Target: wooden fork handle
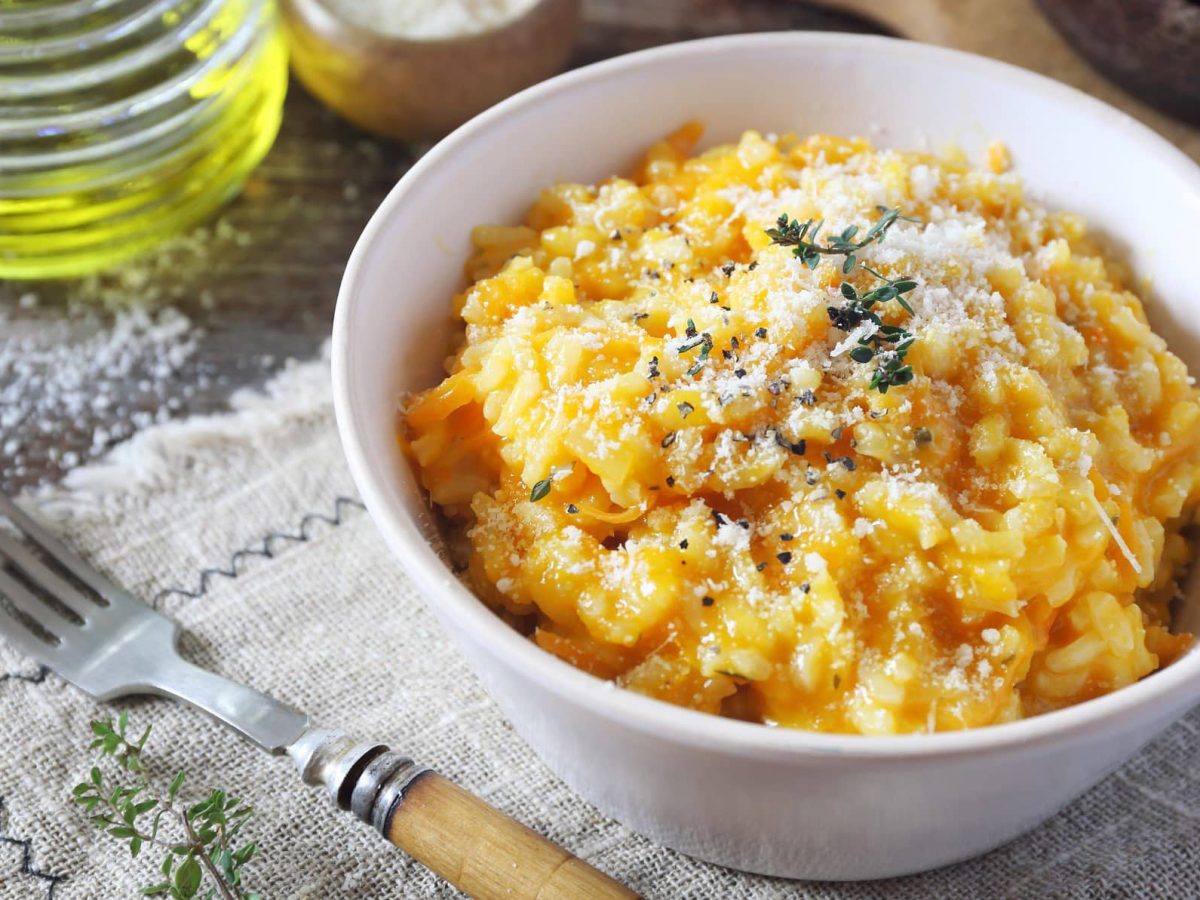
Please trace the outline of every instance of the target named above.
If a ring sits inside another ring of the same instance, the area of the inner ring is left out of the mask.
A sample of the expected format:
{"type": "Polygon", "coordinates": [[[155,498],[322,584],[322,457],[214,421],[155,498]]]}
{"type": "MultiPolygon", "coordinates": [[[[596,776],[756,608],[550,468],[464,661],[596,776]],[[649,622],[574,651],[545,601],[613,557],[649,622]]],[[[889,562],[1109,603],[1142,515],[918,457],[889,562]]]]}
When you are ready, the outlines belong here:
{"type": "Polygon", "coordinates": [[[637,895],[576,857],[436,773],[379,743],[357,742],[340,732],[310,729],[286,749],[308,784],[324,786],[334,803],[376,828],[383,836],[470,897],[483,900],[637,900],[637,895]]]}
{"type": "Polygon", "coordinates": [[[617,882],[435,772],[426,771],[416,776],[394,803],[385,820],[384,836],[469,896],[481,900],[496,898],[527,898],[541,900],[629,900],[638,896],[617,882]]]}

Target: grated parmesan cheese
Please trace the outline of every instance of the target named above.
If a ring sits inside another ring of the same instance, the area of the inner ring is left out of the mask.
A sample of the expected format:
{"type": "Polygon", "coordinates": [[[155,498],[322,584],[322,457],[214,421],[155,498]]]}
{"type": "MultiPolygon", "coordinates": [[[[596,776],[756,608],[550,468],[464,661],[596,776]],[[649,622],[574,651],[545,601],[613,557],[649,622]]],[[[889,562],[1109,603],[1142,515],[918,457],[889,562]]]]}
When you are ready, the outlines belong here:
{"type": "Polygon", "coordinates": [[[379,34],[416,40],[439,40],[472,35],[495,29],[519,18],[531,9],[538,0],[324,0],[332,11],[348,22],[379,34]]]}

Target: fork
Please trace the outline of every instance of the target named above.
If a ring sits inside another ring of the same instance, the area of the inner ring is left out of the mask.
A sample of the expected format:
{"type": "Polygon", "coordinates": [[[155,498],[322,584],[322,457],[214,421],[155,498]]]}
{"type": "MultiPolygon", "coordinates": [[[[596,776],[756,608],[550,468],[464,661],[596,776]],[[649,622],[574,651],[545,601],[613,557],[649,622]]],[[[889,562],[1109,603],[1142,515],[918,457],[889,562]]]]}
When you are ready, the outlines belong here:
{"type": "Polygon", "coordinates": [[[28,545],[0,532],[0,637],[100,701],[142,693],[177,699],[204,711],[270,754],[290,756],[306,784],[324,786],[333,802],[368,823],[389,840],[463,892],[475,898],[537,898],[541,900],[611,900],[637,898],[630,890],[426,767],[380,743],[355,741],[341,732],[311,727],[308,716],[267,695],[186,662],[177,649],[180,626],[105,578],[1,493],[0,512],[23,536],[28,545]]]}

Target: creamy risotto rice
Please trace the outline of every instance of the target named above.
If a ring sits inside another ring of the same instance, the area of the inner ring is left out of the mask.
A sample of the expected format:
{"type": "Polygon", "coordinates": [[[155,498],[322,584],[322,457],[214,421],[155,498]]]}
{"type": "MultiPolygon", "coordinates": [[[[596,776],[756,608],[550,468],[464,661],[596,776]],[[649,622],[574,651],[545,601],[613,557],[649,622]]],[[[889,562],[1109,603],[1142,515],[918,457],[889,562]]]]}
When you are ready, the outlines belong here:
{"type": "Polygon", "coordinates": [[[636,172],[595,185],[560,184],[541,193],[522,226],[480,226],[456,312],[465,326],[442,383],[408,402],[403,437],[424,484],[448,521],[466,577],[477,594],[550,653],[621,686],[694,709],[778,725],[825,731],[884,734],[964,728],[1021,718],[1116,690],[1171,662],[1191,640],[1169,632],[1169,606],[1191,552],[1183,534],[1200,498],[1200,402],[1184,365],[1149,327],[1129,273],[1102,252],[1078,217],[1031,202],[998,145],[980,170],[960,156],[877,150],[860,138],[743,135],[739,142],[692,155],[701,130],[691,124],[650,148],[636,172]]]}

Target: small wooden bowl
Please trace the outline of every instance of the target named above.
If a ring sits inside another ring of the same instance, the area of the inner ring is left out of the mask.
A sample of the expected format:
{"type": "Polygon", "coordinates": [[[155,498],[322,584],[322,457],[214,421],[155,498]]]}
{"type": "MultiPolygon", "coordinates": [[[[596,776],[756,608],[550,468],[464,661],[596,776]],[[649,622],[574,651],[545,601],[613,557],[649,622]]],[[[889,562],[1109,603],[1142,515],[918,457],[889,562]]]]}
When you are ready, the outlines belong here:
{"type": "Polygon", "coordinates": [[[407,142],[438,139],[471,117],[509,95],[561,70],[570,54],[579,20],[579,0],[542,0],[521,17],[492,30],[459,38],[432,40],[415,40],[378,34],[340,19],[319,0],[281,0],[285,32],[290,44],[292,69],[303,84],[319,99],[353,123],[372,132],[407,142]]]}

